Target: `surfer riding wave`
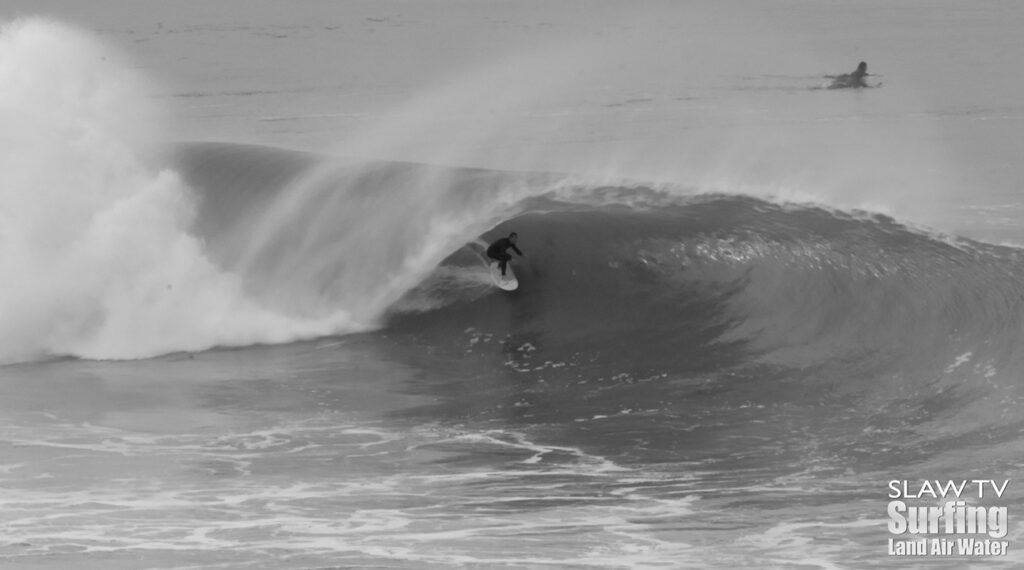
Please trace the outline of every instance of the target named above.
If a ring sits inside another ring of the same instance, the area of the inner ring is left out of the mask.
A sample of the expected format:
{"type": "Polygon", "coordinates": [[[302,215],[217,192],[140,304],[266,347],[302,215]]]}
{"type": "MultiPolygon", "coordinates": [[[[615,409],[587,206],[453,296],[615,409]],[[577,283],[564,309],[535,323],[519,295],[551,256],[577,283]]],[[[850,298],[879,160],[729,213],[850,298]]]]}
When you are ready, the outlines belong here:
{"type": "Polygon", "coordinates": [[[520,256],[525,255],[515,246],[518,236],[517,232],[511,232],[508,237],[499,239],[490,244],[486,251],[487,257],[498,261],[502,277],[506,276],[507,265],[513,256],[507,253],[507,249],[512,249],[520,256]]]}

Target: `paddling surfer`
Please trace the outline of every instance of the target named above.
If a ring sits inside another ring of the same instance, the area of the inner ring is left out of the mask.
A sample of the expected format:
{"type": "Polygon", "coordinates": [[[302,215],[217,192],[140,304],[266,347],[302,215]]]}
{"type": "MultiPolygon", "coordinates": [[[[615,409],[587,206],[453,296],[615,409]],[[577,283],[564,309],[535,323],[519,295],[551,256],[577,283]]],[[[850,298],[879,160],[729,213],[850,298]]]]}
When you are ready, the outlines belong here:
{"type": "Polygon", "coordinates": [[[847,74],[842,74],[835,77],[828,89],[853,88],[869,87],[864,77],[868,76],[866,62],[861,61],[854,72],[847,74]]]}

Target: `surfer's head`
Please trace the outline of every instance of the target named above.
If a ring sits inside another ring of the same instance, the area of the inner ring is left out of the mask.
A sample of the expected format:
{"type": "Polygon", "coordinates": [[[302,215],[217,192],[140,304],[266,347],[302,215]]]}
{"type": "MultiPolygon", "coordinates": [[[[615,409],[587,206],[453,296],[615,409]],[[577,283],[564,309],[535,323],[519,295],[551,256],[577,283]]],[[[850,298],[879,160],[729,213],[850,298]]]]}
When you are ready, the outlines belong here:
{"type": "Polygon", "coordinates": [[[518,235],[516,232],[513,232],[508,235],[510,242],[515,243],[517,240],[518,235]]]}
{"type": "Polygon", "coordinates": [[[856,72],[857,74],[862,75],[867,75],[867,66],[866,62],[862,61],[861,61],[858,66],[856,72]]]}

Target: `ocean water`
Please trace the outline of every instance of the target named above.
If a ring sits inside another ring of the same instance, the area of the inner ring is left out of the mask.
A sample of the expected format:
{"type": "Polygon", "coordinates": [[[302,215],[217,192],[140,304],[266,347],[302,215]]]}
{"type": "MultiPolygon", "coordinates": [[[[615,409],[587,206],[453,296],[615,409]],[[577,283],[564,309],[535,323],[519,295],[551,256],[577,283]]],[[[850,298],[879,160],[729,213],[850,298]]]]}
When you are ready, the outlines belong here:
{"type": "Polygon", "coordinates": [[[1022,511],[1024,286],[1021,103],[1024,5],[1014,2],[505,2],[37,1],[1,0],[0,5],[0,545],[0,563],[10,568],[1015,568],[1024,563],[1022,511]],[[507,294],[491,286],[480,246],[511,231],[520,233],[519,290],[507,294]],[[1008,552],[902,554],[911,541],[1005,540],[1008,552]],[[829,90],[829,75],[852,71],[861,59],[869,64],[871,89],[829,90]],[[935,527],[900,532],[893,505],[934,511],[935,527]],[[985,508],[984,529],[959,528],[946,508],[985,508]]]}

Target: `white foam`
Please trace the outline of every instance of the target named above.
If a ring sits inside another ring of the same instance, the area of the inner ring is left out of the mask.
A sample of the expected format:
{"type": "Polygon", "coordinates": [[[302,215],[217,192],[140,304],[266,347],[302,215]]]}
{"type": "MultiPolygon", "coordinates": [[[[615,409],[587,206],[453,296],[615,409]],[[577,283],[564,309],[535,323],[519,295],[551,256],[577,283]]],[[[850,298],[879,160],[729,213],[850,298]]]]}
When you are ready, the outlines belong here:
{"type": "Polygon", "coordinates": [[[40,19],[29,19],[6,25],[0,38],[0,172],[5,180],[0,189],[0,307],[0,363],[53,354],[69,354],[93,358],[138,358],[171,351],[204,349],[213,346],[272,342],[329,333],[354,325],[344,312],[302,322],[276,314],[248,301],[237,278],[221,270],[206,257],[202,242],[187,232],[194,213],[189,193],[177,175],[152,165],[149,156],[161,130],[158,111],[151,104],[146,84],[116,52],[87,34],[64,25],[40,19]]]}

